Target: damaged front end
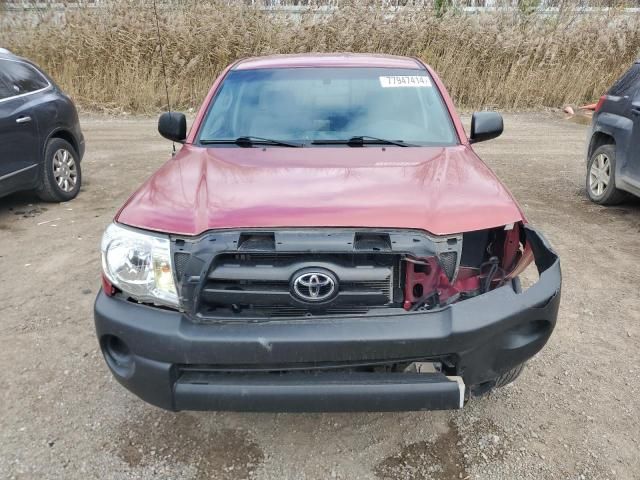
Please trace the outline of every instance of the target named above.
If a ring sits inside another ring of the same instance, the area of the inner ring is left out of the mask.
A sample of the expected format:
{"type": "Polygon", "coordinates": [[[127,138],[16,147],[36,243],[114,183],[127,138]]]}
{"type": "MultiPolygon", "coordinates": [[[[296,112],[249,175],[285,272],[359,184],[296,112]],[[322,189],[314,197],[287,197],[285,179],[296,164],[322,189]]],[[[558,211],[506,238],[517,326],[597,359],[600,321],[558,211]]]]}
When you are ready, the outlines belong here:
{"type": "Polygon", "coordinates": [[[560,299],[561,275],[558,257],[540,232],[522,223],[454,236],[434,237],[417,231],[337,230],[214,231],[197,238],[173,238],[171,252],[182,311],[148,307],[120,292],[99,294],[95,306],[96,331],[107,363],[119,382],[145,400],[168,410],[304,411],[405,410],[461,408],[468,396],[481,395],[501,384],[508,372],[515,372],[544,346],[555,327],[560,299]],[[540,279],[523,292],[519,289],[517,277],[534,259],[540,279]]]}
{"type": "Polygon", "coordinates": [[[514,223],[504,227],[475,231],[445,239],[448,250],[431,256],[419,258],[412,255],[404,255],[402,259],[403,281],[402,287],[404,296],[403,308],[408,311],[423,311],[444,306],[485,293],[505,284],[518,276],[534,260],[531,249],[527,242],[525,231],[521,223],[514,223]]]}
{"type": "Polygon", "coordinates": [[[448,236],[431,236],[424,232],[411,230],[373,230],[322,229],[258,231],[223,231],[211,232],[198,238],[173,238],[173,250],[176,280],[182,309],[196,322],[252,321],[337,316],[400,315],[407,312],[430,311],[486,293],[513,280],[533,259],[523,223],[516,223],[501,227],[448,236]]]}

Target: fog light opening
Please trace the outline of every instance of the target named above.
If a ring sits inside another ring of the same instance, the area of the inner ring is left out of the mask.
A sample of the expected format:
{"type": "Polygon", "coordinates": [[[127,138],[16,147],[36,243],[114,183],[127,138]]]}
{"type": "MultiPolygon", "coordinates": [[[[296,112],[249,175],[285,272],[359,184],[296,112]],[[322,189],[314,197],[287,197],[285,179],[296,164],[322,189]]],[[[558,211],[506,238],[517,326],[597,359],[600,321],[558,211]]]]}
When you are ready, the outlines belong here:
{"type": "Polygon", "coordinates": [[[507,332],[503,338],[502,343],[505,349],[511,350],[528,347],[532,345],[539,344],[542,340],[546,340],[550,334],[553,327],[551,323],[546,320],[534,320],[525,324],[516,327],[507,332]]]}
{"type": "Polygon", "coordinates": [[[133,374],[134,364],[133,356],[128,346],[119,337],[112,335],[105,335],[102,340],[103,353],[106,361],[111,369],[118,375],[122,377],[128,377],[133,374]]]}

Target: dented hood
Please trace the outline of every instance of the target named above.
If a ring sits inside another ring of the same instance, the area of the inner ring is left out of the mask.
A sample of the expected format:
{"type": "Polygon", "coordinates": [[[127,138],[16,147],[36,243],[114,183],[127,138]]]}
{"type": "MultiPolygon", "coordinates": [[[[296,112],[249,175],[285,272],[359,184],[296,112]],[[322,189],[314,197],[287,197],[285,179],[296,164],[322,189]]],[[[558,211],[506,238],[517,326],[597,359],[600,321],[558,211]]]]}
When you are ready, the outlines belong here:
{"type": "Polygon", "coordinates": [[[368,227],[421,229],[439,235],[489,228],[523,220],[523,215],[511,195],[490,170],[468,146],[416,148],[380,147],[258,148],[203,148],[185,145],[179,153],[150,178],[128,201],[116,217],[121,223],[150,230],[179,234],[196,235],[210,229],[236,228],[309,227],[368,227]]]}

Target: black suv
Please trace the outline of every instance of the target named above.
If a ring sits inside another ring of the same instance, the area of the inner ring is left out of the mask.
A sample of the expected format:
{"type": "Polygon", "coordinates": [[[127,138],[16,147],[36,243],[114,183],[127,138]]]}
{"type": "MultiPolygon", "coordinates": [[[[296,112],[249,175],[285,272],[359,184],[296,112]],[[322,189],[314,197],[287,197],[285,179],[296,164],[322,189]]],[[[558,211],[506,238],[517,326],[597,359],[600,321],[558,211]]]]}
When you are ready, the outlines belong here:
{"type": "Polygon", "coordinates": [[[599,100],[594,114],[587,157],[587,167],[586,188],[589,198],[596,203],[604,205],[616,204],[623,200],[628,192],[640,197],[640,60],[637,60],[632,66],[599,100]]]}
{"type": "Polygon", "coordinates": [[[22,190],[35,190],[42,200],[57,202],[72,200],[78,193],[81,183],[80,162],[84,152],[84,139],[80,128],[77,111],[70,98],[45,74],[31,62],[0,49],[0,197],[22,190]]]}

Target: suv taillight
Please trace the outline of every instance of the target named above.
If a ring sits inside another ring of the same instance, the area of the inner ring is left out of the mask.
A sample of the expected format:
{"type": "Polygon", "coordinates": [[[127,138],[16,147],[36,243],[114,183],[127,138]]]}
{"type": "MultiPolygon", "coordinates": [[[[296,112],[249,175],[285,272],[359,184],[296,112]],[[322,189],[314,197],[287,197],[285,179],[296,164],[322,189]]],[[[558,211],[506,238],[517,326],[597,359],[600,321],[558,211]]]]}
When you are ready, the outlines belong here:
{"type": "Polygon", "coordinates": [[[600,110],[606,99],[606,95],[602,95],[596,105],[595,110],[595,112],[598,112],[600,110]]]}

